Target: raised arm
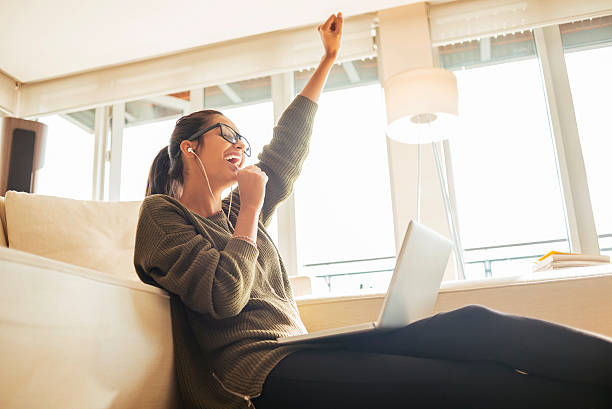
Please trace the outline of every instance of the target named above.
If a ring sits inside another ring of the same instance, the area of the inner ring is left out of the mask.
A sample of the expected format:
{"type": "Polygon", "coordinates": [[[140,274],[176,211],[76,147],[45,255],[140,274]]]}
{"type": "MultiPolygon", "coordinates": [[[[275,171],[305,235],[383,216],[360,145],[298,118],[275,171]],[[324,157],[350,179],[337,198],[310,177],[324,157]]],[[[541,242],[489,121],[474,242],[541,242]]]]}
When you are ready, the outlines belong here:
{"type": "Polygon", "coordinates": [[[261,214],[261,219],[264,225],[268,226],[276,206],[290,195],[295,181],[299,174],[307,153],[318,100],[332,66],[338,54],[341,42],[343,19],[340,12],[338,16],[332,15],[322,24],[318,28],[324,48],[324,54],[319,65],[303,89],[283,113],[274,129],[272,141],[265,147],[258,157],[260,161],[256,164],[270,177],[266,186],[265,198],[261,214]]]}
{"type": "Polygon", "coordinates": [[[261,216],[262,223],[267,227],[271,221],[271,217],[277,205],[288,197],[293,189],[293,185],[301,171],[302,165],[307,155],[317,104],[305,97],[298,95],[282,114],[273,132],[273,137],[270,143],[266,145],[258,156],[259,161],[256,165],[268,176],[261,216]]]}
{"type": "Polygon", "coordinates": [[[325,23],[318,26],[318,31],[321,37],[325,52],[317,68],[303,89],[300,94],[317,103],[318,100],[332,66],[336,59],[340,48],[342,35],[343,21],[342,13],[340,11],[337,16],[332,14],[325,23]]]}

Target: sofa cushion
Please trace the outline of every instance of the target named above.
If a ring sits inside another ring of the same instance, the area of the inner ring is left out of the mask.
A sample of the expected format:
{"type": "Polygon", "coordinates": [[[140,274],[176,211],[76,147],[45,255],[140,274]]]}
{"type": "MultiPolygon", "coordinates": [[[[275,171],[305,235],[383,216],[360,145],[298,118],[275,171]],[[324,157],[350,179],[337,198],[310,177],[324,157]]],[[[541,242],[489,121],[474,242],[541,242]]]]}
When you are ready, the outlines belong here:
{"type": "Polygon", "coordinates": [[[5,209],[4,198],[3,196],[0,196],[0,247],[8,247],[8,240],[6,234],[7,230],[6,221],[5,209]]]}
{"type": "Polygon", "coordinates": [[[133,264],[133,252],[140,201],[120,202],[86,201],[12,191],[7,191],[5,199],[8,245],[12,248],[133,280],[138,280],[133,264]]]}

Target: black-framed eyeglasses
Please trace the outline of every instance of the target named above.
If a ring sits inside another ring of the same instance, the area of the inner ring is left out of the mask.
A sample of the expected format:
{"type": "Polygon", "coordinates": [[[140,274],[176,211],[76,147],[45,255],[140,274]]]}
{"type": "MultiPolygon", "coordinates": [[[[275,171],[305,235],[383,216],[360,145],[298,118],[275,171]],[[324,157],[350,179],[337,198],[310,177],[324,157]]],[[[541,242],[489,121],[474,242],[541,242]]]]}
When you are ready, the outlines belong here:
{"type": "Polygon", "coordinates": [[[192,140],[196,139],[205,133],[213,129],[219,127],[221,136],[227,141],[234,144],[239,140],[243,142],[244,146],[244,151],[245,155],[250,157],[251,153],[251,148],[249,143],[247,139],[238,133],[232,128],[230,126],[223,123],[217,123],[197,132],[190,136],[187,140],[191,141],[192,140]]]}

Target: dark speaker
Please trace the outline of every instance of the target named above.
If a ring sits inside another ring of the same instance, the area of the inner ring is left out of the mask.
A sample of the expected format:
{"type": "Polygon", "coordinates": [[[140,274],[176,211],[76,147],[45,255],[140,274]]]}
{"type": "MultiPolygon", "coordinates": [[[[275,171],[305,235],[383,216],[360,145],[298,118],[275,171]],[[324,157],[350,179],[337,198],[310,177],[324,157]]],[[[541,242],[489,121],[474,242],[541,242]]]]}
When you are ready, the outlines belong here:
{"type": "Polygon", "coordinates": [[[4,196],[7,190],[13,190],[31,193],[35,190],[35,181],[36,170],[43,166],[44,150],[46,142],[47,125],[39,122],[10,117],[3,117],[2,122],[2,131],[0,143],[0,195],[4,196]]]}

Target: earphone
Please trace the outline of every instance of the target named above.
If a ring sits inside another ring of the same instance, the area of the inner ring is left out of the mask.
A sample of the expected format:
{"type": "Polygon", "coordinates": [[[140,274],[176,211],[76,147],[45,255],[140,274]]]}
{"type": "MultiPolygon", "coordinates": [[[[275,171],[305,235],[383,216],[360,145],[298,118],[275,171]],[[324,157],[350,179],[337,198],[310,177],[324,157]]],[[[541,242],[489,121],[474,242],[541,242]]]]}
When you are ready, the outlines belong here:
{"type": "MultiPolygon", "coordinates": [[[[193,154],[196,158],[198,162],[198,164],[206,179],[209,190],[210,193],[214,200],[214,195],[211,188],[205,169],[199,157],[195,152],[192,147],[187,147],[187,151],[193,154]]],[[[231,210],[233,194],[232,195],[232,191],[230,188],[230,198],[229,202],[228,213],[226,214],[224,213],[228,222],[229,226],[231,226],[231,229],[234,230],[234,227],[231,222],[229,218],[229,214],[231,210]]]]}

